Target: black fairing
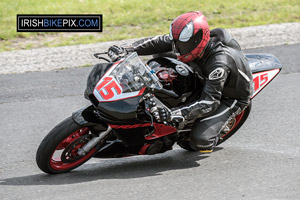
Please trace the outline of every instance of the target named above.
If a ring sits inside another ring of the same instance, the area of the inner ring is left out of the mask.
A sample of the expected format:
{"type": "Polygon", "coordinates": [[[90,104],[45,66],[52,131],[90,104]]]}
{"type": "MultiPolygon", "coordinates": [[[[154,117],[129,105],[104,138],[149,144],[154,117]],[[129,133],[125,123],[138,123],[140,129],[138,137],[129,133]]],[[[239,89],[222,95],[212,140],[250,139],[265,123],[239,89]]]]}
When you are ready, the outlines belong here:
{"type": "MultiPolygon", "coordinates": [[[[177,95],[177,97],[171,96],[167,93],[162,91],[155,91],[155,96],[163,102],[167,106],[171,108],[193,101],[201,95],[201,88],[200,82],[190,66],[171,58],[155,58],[148,62],[149,67],[154,71],[162,84],[164,89],[169,91],[172,93],[177,95]]],[[[110,124],[131,124],[142,123],[150,120],[147,116],[143,116],[140,111],[145,109],[139,107],[139,103],[142,95],[117,101],[105,102],[99,103],[93,93],[94,89],[99,81],[113,65],[113,63],[102,63],[94,66],[87,79],[87,87],[85,93],[85,97],[90,100],[98,111],[99,117],[110,124]]]]}
{"type": "Polygon", "coordinates": [[[169,107],[175,107],[192,101],[196,99],[201,93],[201,88],[200,82],[193,70],[190,66],[175,59],[169,58],[155,58],[148,61],[149,67],[154,71],[162,84],[164,89],[174,92],[178,97],[172,97],[162,92],[156,92],[155,95],[156,97],[169,107]]]}
{"type": "Polygon", "coordinates": [[[101,118],[110,124],[127,124],[142,123],[137,117],[138,106],[139,106],[138,102],[142,96],[139,96],[122,100],[109,102],[101,102],[100,104],[93,94],[94,89],[98,82],[101,78],[113,65],[113,63],[102,63],[94,66],[88,77],[87,82],[87,87],[85,93],[85,97],[91,101],[96,108],[100,111],[99,114],[101,118]]]}
{"type": "MultiPolygon", "coordinates": [[[[96,85],[101,78],[107,71],[111,66],[112,68],[113,63],[100,63],[102,64],[97,64],[94,66],[87,79],[87,85],[85,93],[85,97],[88,98],[89,98],[90,95],[93,94],[93,91],[96,85]]],[[[91,98],[90,100],[92,100],[91,98]]]]}
{"type": "Polygon", "coordinates": [[[140,123],[144,121],[140,121],[137,117],[137,113],[139,104],[138,102],[142,96],[138,96],[136,97],[130,98],[122,100],[109,102],[102,102],[98,104],[97,108],[100,112],[101,117],[111,124],[131,124],[140,123]]]}

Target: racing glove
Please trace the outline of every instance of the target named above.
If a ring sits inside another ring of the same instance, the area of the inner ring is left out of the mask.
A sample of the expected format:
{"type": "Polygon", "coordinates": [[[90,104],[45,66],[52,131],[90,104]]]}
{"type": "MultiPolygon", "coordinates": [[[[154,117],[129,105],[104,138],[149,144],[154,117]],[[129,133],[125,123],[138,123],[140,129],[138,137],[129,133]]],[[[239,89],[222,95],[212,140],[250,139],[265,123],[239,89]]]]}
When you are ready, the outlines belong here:
{"type": "Polygon", "coordinates": [[[185,121],[184,117],[182,116],[181,112],[178,112],[178,110],[173,109],[170,111],[167,109],[163,107],[153,107],[150,112],[151,112],[156,120],[156,121],[161,122],[175,122],[180,123],[185,121]]]}
{"type": "Polygon", "coordinates": [[[164,107],[160,107],[156,106],[152,108],[150,112],[152,113],[157,122],[161,122],[170,121],[171,117],[171,112],[165,108],[164,107]]]}
{"type": "Polygon", "coordinates": [[[128,52],[127,51],[125,48],[114,45],[112,46],[108,49],[108,55],[112,61],[113,62],[120,60],[122,58],[127,55],[128,52]]]}

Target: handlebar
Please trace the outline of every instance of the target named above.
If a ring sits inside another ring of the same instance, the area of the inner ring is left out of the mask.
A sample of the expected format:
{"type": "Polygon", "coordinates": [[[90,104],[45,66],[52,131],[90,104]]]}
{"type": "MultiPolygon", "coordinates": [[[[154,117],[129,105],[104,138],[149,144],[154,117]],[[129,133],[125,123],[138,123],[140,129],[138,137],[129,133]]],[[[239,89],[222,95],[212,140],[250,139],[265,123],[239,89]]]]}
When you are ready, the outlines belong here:
{"type": "Polygon", "coordinates": [[[104,57],[100,56],[101,55],[107,54],[109,52],[104,52],[100,53],[95,53],[94,56],[98,59],[102,59],[110,63],[112,61],[104,57]]]}

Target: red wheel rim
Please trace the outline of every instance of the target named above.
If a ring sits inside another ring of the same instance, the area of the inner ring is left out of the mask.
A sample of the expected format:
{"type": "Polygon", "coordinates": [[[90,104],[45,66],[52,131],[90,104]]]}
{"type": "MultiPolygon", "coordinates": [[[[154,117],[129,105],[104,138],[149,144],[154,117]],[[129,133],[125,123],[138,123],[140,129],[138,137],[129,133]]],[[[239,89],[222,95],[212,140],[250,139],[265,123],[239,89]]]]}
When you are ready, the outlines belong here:
{"type": "Polygon", "coordinates": [[[236,119],[234,126],[225,134],[220,137],[223,138],[224,138],[231,133],[240,122],[244,114],[244,111],[242,112],[238,115],[235,117],[235,121],[236,119]]]}
{"type": "MultiPolygon", "coordinates": [[[[50,159],[50,165],[52,169],[57,170],[67,170],[71,168],[75,167],[81,164],[91,157],[96,151],[96,148],[91,149],[89,153],[88,153],[80,159],[70,163],[64,163],[61,159],[61,154],[66,147],[71,143],[82,136],[87,134],[89,132],[89,128],[88,130],[87,126],[76,131],[71,134],[57,146],[52,155],[50,159]]],[[[82,146],[78,145],[75,150],[76,150],[82,146]]]]}

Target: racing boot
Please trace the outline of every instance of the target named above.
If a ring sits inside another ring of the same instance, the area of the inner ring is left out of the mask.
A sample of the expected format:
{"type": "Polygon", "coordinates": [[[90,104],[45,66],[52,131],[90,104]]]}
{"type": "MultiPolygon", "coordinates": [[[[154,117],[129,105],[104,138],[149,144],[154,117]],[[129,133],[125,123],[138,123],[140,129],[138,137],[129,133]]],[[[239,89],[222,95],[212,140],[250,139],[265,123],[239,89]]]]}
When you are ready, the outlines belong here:
{"type": "Polygon", "coordinates": [[[197,151],[198,149],[201,154],[207,154],[212,153],[214,148],[217,144],[219,139],[219,137],[216,137],[214,141],[213,140],[212,144],[208,145],[203,145],[203,146],[198,144],[197,147],[197,151]]]}

